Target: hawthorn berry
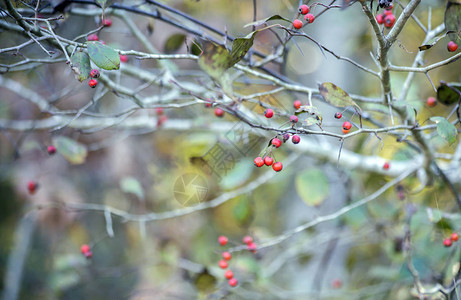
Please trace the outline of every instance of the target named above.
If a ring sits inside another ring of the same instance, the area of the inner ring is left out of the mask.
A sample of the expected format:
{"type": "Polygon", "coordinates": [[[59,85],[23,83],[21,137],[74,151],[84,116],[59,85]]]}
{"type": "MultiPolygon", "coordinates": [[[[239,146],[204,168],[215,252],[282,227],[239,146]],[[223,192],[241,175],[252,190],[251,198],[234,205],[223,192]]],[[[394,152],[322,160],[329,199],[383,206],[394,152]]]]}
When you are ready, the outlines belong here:
{"type": "Polygon", "coordinates": [[[346,129],[342,128],[343,135],[344,134],[348,134],[350,131],[350,129],[346,129]]]}
{"type": "Polygon", "coordinates": [[[298,144],[300,141],[300,137],[297,135],[293,135],[292,138],[292,143],[294,144],[298,144]]]}
{"type": "Polygon", "coordinates": [[[271,166],[273,163],[273,158],[268,156],[264,157],[264,164],[267,166],[271,166]]]}
{"type": "Polygon", "coordinates": [[[247,244],[247,249],[253,253],[256,253],[257,247],[257,245],[253,242],[247,244]]]}
{"type": "Polygon", "coordinates": [[[443,242],[444,246],[446,247],[450,247],[452,244],[452,240],[450,238],[446,238],[443,242]]]}
{"type": "Polygon", "coordinates": [[[352,126],[352,125],[349,121],[345,121],[343,124],[343,129],[346,130],[350,130],[352,126]]]}
{"type": "Polygon", "coordinates": [[[429,97],[427,100],[427,104],[429,107],[433,107],[437,105],[437,100],[433,97],[429,97]]]}
{"type": "Polygon", "coordinates": [[[225,246],[227,244],[228,240],[229,239],[225,236],[219,236],[218,239],[218,241],[221,246],[225,246]]]}
{"type": "Polygon", "coordinates": [[[99,40],[98,35],[94,34],[90,34],[89,36],[88,34],[87,40],[90,41],[97,41],[99,40]]]}
{"type": "Polygon", "coordinates": [[[447,48],[447,49],[449,52],[453,52],[457,50],[458,46],[455,42],[451,41],[449,43],[448,41],[447,48]]]}
{"type": "Polygon", "coordinates": [[[128,62],[128,56],[126,55],[120,55],[120,61],[124,63],[128,62]]]}
{"type": "Polygon", "coordinates": [[[214,112],[215,116],[220,117],[222,117],[224,114],[224,110],[218,107],[216,107],[214,112]]]}
{"type": "Polygon", "coordinates": [[[98,82],[96,81],[98,80],[92,79],[88,82],[88,84],[91,88],[95,88],[96,87],[98,82]]]}
{"type": "Polygon", "coordinates": [[[379,15],[375,15],[377,16],[375,17],[378,24],[380,24],[380,25],[384,23],[384,15],[382,14],[377,14],[379,15]]]}
{"type": "Polygon", "coordinates": [[[84,255],[86,258],[91,258],[92,256],[92,251],[87,251],[89,252],[85,252],[84,255]]]}
{"type": "Polygon", "coordinates": [[[242,243],[248,244],[246,245],[253,243],[253,238],[251,236],[247,235],[248,236],[243,237],[242,241],[244,242],[242,243]]]}
{"type": "Polygon", "coordinates": [[[223,252],[222,255],[223,258],[228,261],[231,260],[232,256],[231,253],[226,251],[227,252],[223,252]]]}
{"type": "Polygon", "coordinates": [[[282,170],[283,166],[281,162],[277,162],[272,165],[274,171],[278,172],[282,170]]]}
{"type": "Polygon", "coordinates": [[[47,151],[49,155],[52,155],[56,153],[56,147],[52,145],[51,145],[47,147],[47,151]]]}
{"type": "Polygon", "coordinates": [[[298,29],[302,28],[303,24],[303,22],[301,20],[297,19],[293,21],[293,27],[297,29],[298,29]]]}
{"type": "Polygon", "coordinates": [[[282,143],[280,139],[276,138],[273,138],[271,142],[271,144],[277,148],[279,148],[280,147],[282,143]]]}
{"type": "Polygon", "coordinates": [[[29,181],[27,185],[28,190],[29,194],[33,195],[34,194],[35,194],[38,188],[38,183],[34,181],[29,181]]]}
{"type": "Polygon", "coordinates": [[[312,14],[306,14],[304,18],[306,22],[311,23],[313,23],[315,19],[314,15],[312,14]]]}
{"type": "Polygon", "coordinates": [[[226,269],[228,266],[228,262],[225,260],[220,260],[219,263],[219,267],[223,269],[226,269]]]}
{"type": "Polygon", "coordinates": [[[298,121],[298,117],[295,115],[290,116],[290,119],[289,119],[291,123],[297,123],[298,121]]]}
{"type": "Polygon", "coordinates": [[[237,286],[238,283],[237,279],[233,278],[230,278],[228,282],[231,287],[233,287],[237,286]]]}
{"type": "Polygon", "coordinates": [[[335,279],[334,281],[333,279],[332,286],[332,287],[336,289],[340,289],[342,286],[342,281],[339,279],[335,279]]]}
{"type": "Polygon", "coordinates": [[[232,271],[231,270],[227,270],[224,275],[226,279],[232,279],[234,275],[232,271]]]}
{"type": "Polygon", "coordinates": [[[104,45],[106,45],[106,42],[102,40],[100,40],[100,43],[104,45]]]}
{"type": "Polygon", "coordinates": [[[282,136],[283,142],[285,143],[290,137],[291,136],[287,133],[284,133],[282,136]]]}
{"type": "Polygon", "coordinates": [[[112,23],[111,19],[103,19],[102,24],[102,25],[106,27],[110,27],[112,24],[112,23]]]}
{"type": "Polygon", "coordinates": [[[96,69],[92,69],[90,73],[91,78],[99,78],[100,76],[100,72],[96,69]]]}
{"type": "Polygon", "coordinates": [[[160,116],[161,115],[163,115],[164,111],[165,110],[161,107],[159,107],[155,108],[155,110],[156,114],[160,116]]]}
{"type": "Polygon", "coordinates": [[[293,105],[296,110],[300,108],[302,104],[300,100],[295,100],[293,103],[293,105]]]}
{"type": "Polygon", "coordinates": [[[342,114],[340,112],[336,112],[334,116],[336,119],[341,119],[342,118],[342,114]]]}
{"type": "Polygon", "coordinates": [[[159,127],[163,125],[163,122],[164,124],[167,120],[169,118],[165,115],[161,115],[157,120],[157,126],[159,127]]]}
{"type": "Polygon", "coordinates": [[[80,248],[81,253],[84,254],[91,251],[91,249],[89,245],[85,244],[83,244],[80,248]]]}
{"type": "Polygon", "coordinates": [[[390,163],[389,162],[385,162],[383,166],[384,171],[385,170],[388,170],[390,167],[390,163]]]}
{"type": "Polygon", "coordinates": [[[254,160],[254,164],[258,167],[262,167],[265,163],[262,157],[256,157],[254,160]]]}
{"type": "Polygon", "coordinates": [[[308,13],[309,13],[310,10],[309,6],[308,6],[304,4],[300,6],[298,10],[300,14],[305,15],[308,13]]]}
{"type": "Polygon", "coordinates": [[[265,117],[268,118],[272,118],[274,113],[273,114],[273,110],[272,109],[268,109],[266,110],[265,111],[265,117]]]}
{"type": "Polygon", "coordinates": [[[390,15],[392,15],[393,14],[391,10],[390,9],[386,9],[384,12],[384,14],[385,16],[390,15]]]}
{"type": "Polygon", "coordinates": [[[392,14],[388,15],[387,14],[384,18],[384,26],[388,28],[392,28],[394,26],[396,19],[394,15],[392,14]]]}
{"type": "Polygon", "coordinates": [[[450,237],[451,241],[455,242],[459,240],[459,235],[456,233],[452,233],[450,237]]]}
{"type": "Polygon", "coordinates": [[[212,100],[208,98],[204,100],[207,101],[204,105],[206,108],[212,107],[212,100]]]}

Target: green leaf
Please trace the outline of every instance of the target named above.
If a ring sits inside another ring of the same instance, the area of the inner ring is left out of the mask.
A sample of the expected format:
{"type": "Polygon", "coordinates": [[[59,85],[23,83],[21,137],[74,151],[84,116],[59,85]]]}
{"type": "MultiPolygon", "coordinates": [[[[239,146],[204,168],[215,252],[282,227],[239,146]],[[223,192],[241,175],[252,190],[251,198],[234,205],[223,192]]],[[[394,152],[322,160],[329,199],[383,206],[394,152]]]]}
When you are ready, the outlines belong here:
{"type": "Polygon", "coordinates": [[[224,46],[216,44],[210,41],[205,41],[202,43],[203,49],[202,47],[203,52],[199,59],[199,65],[207,74],[216,79],[220,78],[223,73],[227,70],[231,57],[228,51],[224,46]]]}
{"type": "Polygon", "coordinates": [[[194,39],[194,40],[190,47],[190,53],[197,56],[201,55],[202,51],[202,46],[200,42],[196,39],[194,39]]]}
{"type": "Polygon", "coordinates": [[[461,83],[447,83],[441,82],[439,87],[437,89],[437,100],[443,104],[446,105],[450,105],[456,103],[460,101],[461,93],[461,83]]]}
{"type": "Polygon", "coordinates": [[[120,180],[120,187],[122,191],[126,193],[130,193],[135,195],[140,199],[144,199],[144,192],[142,186],[138,180],[136,178],[132,177],[125,177],[120,180]]]}
{"type": "Polygon", "coordinates": [[[322,120],[323,120],[321,112],[316,108],[318,107],[311,106],[305,105],[307,106],[302,106],[297,110],[295,111],[295,115],[299,115],[304,113],[308,113],[307,117],[303,120],[303,126],[309,127],[308,126],[316,125],[320,126],[322,124],[322,120]]]}
{"type": "Polygon", "coordinates": [[[437,124],[437,129],[438,135],[445,139],[450,144],[454,143],[456,141],[457,133],[456,127],[452,124],[446,119],[442,117],[432,117],[429,119],[437,124]]]}
{"type": "Polygon", "coordinates": [[[164,52],[167,53],[173,53],[177,51],[184,43],[187,35],[178,33],[179,34],[174,34],[170,36],[167,40],[164,45],[164,52]]]}
{"type": "Polygon", "coordinates": [[[254,37],[258,31],[256,31],[251,33],[245,37],[241,38],[237,38],[233,41],[232,48],[230,56],[231,56],[231,59],[228,67],[231,67],[241,60],[246,54],[252,46],[253,45],[254,37]]]}
{"type": "Polygon", "coordinates": [[[329,82],[324,82],[326,83],[319,84],[319,91],[322,96],[326,102],[334,106],[342,108],[353,106],[356,110],[356,111],[361,113],[361,109],[344,90],[334,84],[329,82]]]}
{"type": "Polygon", "coordinates": [[[319,205],[326,199],[329,194],[329,184],[328,179],[322,170],[315,168],[309,169],[302,172],[297,175],[295,181],[296,191],[307,205],[311,206],[315,206],[319,205]]]}
{"type": "Polygon", "coordinates": [[[293,22],[279,15],[274,15],[270,17],[269,17],[259,20],[249,23],[245,25],[244,26],[244,27],[255,26],[259,26],[268,22],[268,21],[277,20],[282,20],[290,23],[293,22]]]}
{"type": "Polygon", "coordinates": [[[87,53],[83,52],[77,52],[71,57],[72,69],[76,75],[76,78],[81,82],[86,79],[90,78],[91,67],[89,57],[87,53]]]}
{"type": "Polygon", "coordinates": [[[119,69],[120,65],[120,57],[118,53],[112,48],[106,45],[105,45],[98,41],[93,41],[91,42],[87,42],[88,48],[87,48],[89,56],[94,63],[99,67],[106,70],[115,70],[119,69]]]}
{"type": "Polygon", "coordinates": [[[450,39],[458,44],[461,42],[460,34],[461,30],[461,4],[453,1],[448,1],[445,13],[444,19],[445,25],[445,29],[448,31],[452,31],[455,33],[450,33],[449,36],[450,39]]]}
{"type": "Polygon", "coordinates": [[[217,280],[214,276],[210,274],[206,268],[202,271],[202,272],[198,274],[194,281],[197,290],[203,293],[208,293],[214,290],[217,280]]]}
{"type": "Polygon", "coordinates": [[[73,164],[81,164],[85,161],[87,154],[87,150],[85,146],[81,144],[74,140],[64,136],[58,136],[53,139],[53,144],[56,148],[58,153],[59,153],[68,161],[73,164]]]}

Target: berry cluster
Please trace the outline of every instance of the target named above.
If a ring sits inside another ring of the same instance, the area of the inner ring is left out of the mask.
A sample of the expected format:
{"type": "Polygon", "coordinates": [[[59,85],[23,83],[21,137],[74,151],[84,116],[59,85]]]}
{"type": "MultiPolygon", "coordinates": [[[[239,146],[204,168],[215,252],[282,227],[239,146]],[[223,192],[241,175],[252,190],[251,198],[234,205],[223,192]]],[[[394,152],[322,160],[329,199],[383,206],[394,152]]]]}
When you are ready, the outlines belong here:
{"type": "Polygon", "coordinates": [[[392,12],[392,6],[389,6],[391,7],[385,9],[384,13],[376,15],[376,20],[379,25],[384,24],[385,27],[390,29],[391,28],[393,27],[396,21],[396,17],[395,16],[392,12]]]}
{"type": "Polygon", "coordinates": [[[158,127],[162,126],[167,120],[169,118],[165,115],[164,114],[164,110],[162,107],[158,107],[154,109],[158,117],[157,122],[157,127],[158,127]]]}
{"type": "Polygon", "coordinates": [[[91,248],[89,245],[85,244],[83,244],[80,249],[82,254],[87,258],[91,258],[92,257],[92,253],[91,248]]]}
{"type": "MultiPolygon", "coordinates": [[[[222,258],[224,258],[219,261],[219,267],[222,269],[227,269],[229,265],[229,263],[228,263],[232,258],[232,256],[230,252],[224,251],[226,252],[222,252],[222,258]]],[[[231,270],[226,270],[225,274],[224,272],[224,277],[228,280],[228,284],[232,287],[235,287],[238,283],[237,279],[233,277],[235,276],[231,270]]],[[[218,241],[221,246],[225,246],[228,242],[228,238],[225,236],[219,236],[218,241]]]]}
{"type": "Polygon", "coordinates": [[[450,237],[445,239],[444,239],[443,243],[445,247],[451,247],[453,242],[455,242],[459,240],[459,235],[456,233],[452,233],[450,237]]]}
{"type": "Polygon", "coordinates": [[[96,79],[94,78],[99,78],[100,76],[100,72],[96,69],[92,69],[90,73],[91,78],[92,78],[88,83],[88,84],[91,88],[95,88],[96,87],[98,83],[96,79]]]}
{"type": "MultiPolygon", "coordinates": [[[[309,13],[310,9],[307,5],[304,4],[300,6],[298,10],[299,12],[299,14],[304,15],[304,19],[307,23],[305,24],[313,23],[315,19],[315,17],[314,15],[309,13]]],[[[301,29],[303,26],[303,21],[299,19],[295,19],[293,22],[293,27],[296,29],[301,29]]]]}

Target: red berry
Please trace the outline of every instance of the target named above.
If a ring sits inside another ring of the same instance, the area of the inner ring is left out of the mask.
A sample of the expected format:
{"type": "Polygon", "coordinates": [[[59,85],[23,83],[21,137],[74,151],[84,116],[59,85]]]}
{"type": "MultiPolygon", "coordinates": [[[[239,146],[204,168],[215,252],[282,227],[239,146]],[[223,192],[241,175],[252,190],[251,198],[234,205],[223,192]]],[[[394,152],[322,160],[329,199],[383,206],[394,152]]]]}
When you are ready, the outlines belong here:
{"type": "Polygon", "coordinates": [[[227,270],[224,275],[226,279],[232,279],[234,275],[232,271],[231,270],[227,270]]]}
{"type": "Polygon", "coordinates": [[[280,139],[276,138],[273,138],[271,142],[271,144],[277,148],[279,148],[280,147],[282,143],[280,139]]]}
{"type": "Polygon", "coordinates": [[[56,153],[56,149],[55,146],[51,145],[47,147],[47,151],[49,155],[52,155],[56,153]]]}
{"type": "Polygon", "coordinates": [[[447,48],[449,52],[453,52],[457,50],[458,46],[455,42],[451,41],[447,44],[447,48]]]}
{"type": "Polygon", "coordinates": [[[220,260],[219,263],[219,267],[223,269],[226,269],[228,266],[228,262],[225,260],[220,260]]]}
{"type": "Polygon", "coordinates": [[[36,191],[38,187],[38,184],[34,181],[29,181],[27,187],[30,195],[31,193],[31,195],[35,194],[36,191]]]}
{"type": "Polygon", "coordinates": [[[100,76],[100,72],[96,69],[92,69],[90,73],[90,76],[93,78],[99,78],[100,76]]]}
{"type": "Polygon", "coordinates": [[[437,105],[437,100],[433,97],[429,97],[427,100],[427,104],[429,107],[433,107],[437,105]]]}
{"type": "Polygon", "coordinates": [[[306,14],[304,18],[306,22],[307,21],[309,23],[313,23],[315,19],[314,15],[310,14],[306,14]]]}
{"type": "Polygon", "coordinates": [[[283,167],[282,163],[281,162],[277,162],[273,164],[273,170],[277,172],[281,171],[283,167]]]}
{"type": "Polygon", "coordinates": [[[247,249],[253,253],[256,253],[257,247],[258,246],[254,243],[252,242],[248,244],[247,245],[247,249]]]}
{"type": "Polygon", "coordinates": [[[227,252],[223,252],[222,255],[223,258],[228,261],[231,260],[232,256],[231,253],[230,253],[226,251],[227,252]]]}
{"type": "Polygon", "coordinates": [[[273,158],[268,156],[264,157],[264,164],[268,166],[271,166],[273,163],[273,158]]]}
{"type": "Polygon", "coordinates": [[[222,117],[224,114],[224,110],[218,107],[216,107],[214,112],[215,114],[215,116],[220,117],[222,117]]]}
{"type": "Polygon", "coordinates": [[[235,278],[230,278],[228,282],[231,287],[233,287],[237,286],[238,282],[235,278]]]}
{"type": "Polygon", "coordinates": [[[352,126],[352,125],[349,121],[345,121],[343,124],[343,129],[346,130],[350,130],[352,126]]]}
{"type": "Polygon", "coordinates": [[[293,104],[293,105],[296,110],[300,108],[302,104],[300,100],[295,100],[293,104]]]}
{"type": "Polygon", "coordinates": [[[246,236],[242,239],[243,243],[248,244],[246,245],[253,243],[253,239],[252,237],[247,235],[248,236],[246,236]]]}
{"type": "Polygon", "coordinates": [[[104,45],[106,45],[106,42],[102,40],[99,42],[104,45]]]}
{"type": "Polygon", "coordinates": [[[448,238],[444,240],[443,243],[445,247],[450,247],[452,244],[452,240],[448,238]]]}
{"type": "Polygon", "coordinates": [[[159,107],[155,108],[155,110],[156,114],[160,116],[161,115],[163,115],[164,111],[165,110],[161,107],[159,107]]]}
{"type": "Polygon", "coordinates": [[[300,137],[298,135],[294,135],[293,134],[292,139],[293,144],[298,144],[300,141],[300,137]]]}
{"type": "Polygon", "coordinates": [[[342,128],[343,135],[344,134],[348,134],[350,131],[350,129],[346,129],[342,128]]]}
{"type": "Polygon", "coordinates": [[[84,255],[86,258],[91,258],[92,256],[92,251],[87,251],[89,252],[85,252],[84,255]]]}
{"type": "Polygon", "coordinates": [[[225,236],[219,236],[218,239],[218,241],[221,246],[225,246],[227,244],[228,240],[229,239],[225,236]]]}
{"type": "Polygon", "coordinates": [[[378,24],[380,24],[380,25],[384,23],[384,15],[382,14],[377,14],[379,15],[375,15],[377,16],[375,17],[378,24]]]}
{"type": "Polygon", "coordinates": [[[97,35],[95,34],[90,34],[89,36],[88,34],[87,40],[90,41],[98,41],[99,39],[97,35]]]}
{"type": "Polygon", "coordinates": [[[342,118],[342,114],[340,112],[336,112],[334,116],[336,119],[341,119],[342,118]]]}
{"type": "Polygon", "coordinates": [[[458,241],[459,237],[460,236],[456,233],[452,233],[450,237],[451,241],[455,242],[458,241]]]}
{"type": "Polygon", "coordinates": [[[96,81],[98,80],[92,79],[91,79],[88,84],[91,88],[95,88],[98,82],[96,81]]]}
{"type": "Polygon", "coordinates": [[[124,63],[128,62],[128,56],[126,55],[120,55],[120,61],[124,63]]]}
{"type": "Polygon", "coordinates": [[[262,167],[264,164],[265,163],[262,157],[256,157],[254,160],[254,164],[258,167],[262,167]]]}
{"type": "Polygon", "coordinates": [[[212,107],[212,100],[210,98],[207,98],[204,100],[208,102],[205,103],[205,107],[207,108],[212,107]]]}
{"type": "Polygon", "coordinates": [[[302,28],[303,24],[303,22],[301,20],[297,19],[293,21],[293,27],[297,29],[298,29],[302,28]]]}
{"type": "Polygon", "coordinates": [[[393,14],[391,10],[390,9],[386,9],[384,12],[384,16],[391,15],[393,14]]]}
{"type": "Polygon", "coordinates": [[[393,3],[389,3],[386,9],[386,10],[390,10],[393,9],[393,3]]]}
{"type": "Polygon", "coordinates": [[[291,123],[297,123],[298,121],[298,117],[295,115],[290,116],[290,119],[289,119],[291,123]]]}
{"type": "Polygon", "coordinates": [[[83,244],[80,249],[82,254],[84,254],[91,251],[91,249],[89,245],[85,244],[83,244]]]}
{"type": "Polygon", "coordinates": [[[290,137],[291,136],[287,133],[284,133],[282,136],[283,142],[285,143],[290,137]]]}
{"type": "Polygon", "coordinates": [[[309,13],[310,9],[309,6],[308,6],[304,4],[300,6],[298,10],[299,12],[300,13],[304,15],[307,15],[305,14],[309,13]]]}
{"type": "Polygon", "coordinates": [[[265,117],[268,118],[272,118],[273,114],[273,110],[271,109],[267,109],[265,112],[265,117]]]}
{"type": "Polygon", "coordinates": [[[157,127],[159,127],[163,125],[163,122],[164,124],[167,120],[169,118],[165,115],[161,115],[157,120],[157,127]]]}
{"type": "Polygon", "coordinates": [[[333,280],[332,284],[333,288],[338,289],[342,287],[342,281],[340,279],[337,279],[333,280]]]}
{"type": "Polygon", "coordinates": [[[102,24],[104,26],[109,27],[113,24],[112,23],[111,19],[103,19],[102,24]]]}
{"type": "Polygon", "coordinates": [[[390,163],[389,162],[385,162],[383,166],[384,171],[385,170],[388,170],[390,167],[390,163]]]}
{"type": "Polygon", "coordinates": [[[387,14],[384,18],[384,26],[388,28],[392,28],[394,26],[396,19],[394,15],[392,14],[388,15],[387,14]]]}

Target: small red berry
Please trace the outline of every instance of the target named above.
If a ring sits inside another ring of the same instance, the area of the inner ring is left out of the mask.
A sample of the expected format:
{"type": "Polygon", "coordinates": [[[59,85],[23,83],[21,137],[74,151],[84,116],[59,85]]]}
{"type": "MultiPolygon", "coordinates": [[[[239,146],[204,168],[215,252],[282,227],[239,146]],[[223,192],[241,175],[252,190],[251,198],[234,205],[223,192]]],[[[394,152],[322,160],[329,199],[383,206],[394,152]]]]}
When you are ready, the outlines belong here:
{"type": "Polygon", "coordinates": [[[228,282],[231,287],[233,287],[237,286],[238,283],[237,279],[233,278],[230,278],[228,282]]]}
{"type": "Polygon", "coordinates": [[[258,167],[262,167],[264,164],[265,163],[262,157],[256,157],[254,160],[254,164],[258,167]]]}
{"type": "Polygon", "coordinates": [[[155,107],[155,111],[157,115],[163,115],[164,111],[165,110],[161,107],[157,107],[156,109],[155,107]]]}
{"type": "Polygon", "coordinates": [[[88,84],[91,88],[95,88],[96,87],[98,82],[96,81],[98,80],[92,79],[91,79],[88,84]]]}
{"type": "Polygon", "coordinates": [[[98,41],[99,39],[97,35],[95,34],[90,34],[89,36],[88,34],[87,40],[90,41],[98,41]]]}
{"type": "Polygon", "coordinates": [[[223,252],[222,255],[223,258],[228,261],[231,260],[232,256],[231,253],[230,253],[226,251],[227,252],[223,252]]]}
{"type": "Polygon", "coordinates": [[[377,14],[379,15],[375,15],[377,16],[375,17],[378,24],[380,24],[380,25],[384,23],[384,15],[382,14],[377,14]]]}
{"type": "Polygon", "coordinates": [[[392,28],[394,26],[396,19],[394,15],[392,14],[388,15],[387,14],[384,18],[384,23],[385,27],[390,28],[392,28]]]}
{"type": "Polygon", "coordinates": [[[427,100],[427,104],[429,107],[433,107],[437,105],[437,100],[433,97],[429,97],[427,100]]]}
{"type": "Polygon", "coordinates": [[[220,260],[219,263],[219,267],[223,269],[226,269],[228,266],[228,262],[225,260],[220,260]]]}
{"type": "Polygon", "coordinates": [[[348,134],[350,131],[350,129],[346,129],[342,128],[343,135],[344,134],[348,134]]]}
{"type": "Polygon", "coordinates": [[[89,245],[85,244],[83,244],[80,249],[82,254],[84,254],[91,251],[91,249],[89,245]]]}
{"type": "Polygon", "coordinates": [[[90,76],[93,78],[99,78],[100,76],[100,72],[96,69],[92,69],[90,73],[90,76]]]}
{"type": "Polygon", "coordinates": [[[247,249],[253,253],[256,253],[257,247],[258,246],[254,243],[252,242],[247,244],[247,249]]]}
{"type": "Polygon", "coordinates": [[[346,130],[350,130],[352,126],[352,125],[349,121],[345,121],[343,124],[343,129],[346,130]]]}
{"type": "Polygon", "coordinates": [[[342,118],[342,114],[340,112],[336,112],[334,116],[336,119],[341,119],[342,118]]]}
{"type": "Polygon", "coordinates": [[[91,258],[92,256],[92,251],[87,251],[89,252],[85,252],[84,255],[87,259],[91,258]]]}
{"type": "Polygon", "coordinates": [[[232,279],[234,275],[232,271],[231,270],[227,270],[224,275],[226,279],[232,279]]]}
{"type": "Polygon", "coordinates": [[[309,13],[310,10],[309,6],[308,6],[304,4],[300,6],[298,10],[300,14],[305,15],[308,13],[309,13]]]}
{"type": "Polygon", "coordinates": [[[450,247],[452,244],[452,240],[448,238],[444,240],[443,243],[445,247],[450,247]]]}
{"type": "Polygon", "coordinates": [[[298,117],[295,115],[290,116],[290,119],[289,119],[291,123],[297,123],[298,121],[298,117]]]}
{"type": "Polygon", "coordinates": [[[282,136],[283,142],[285,143],[290,137],[291,136],[287,133],[284,133],[282,136]]]}
{"type": "Polygon", "coordinates": [[[124,63],[128,62],[128,56],[126,55],[120,55],[120,61],[124,63]]]}
{"type": "Polygon", "coordinates": [[[204,100],[208,102],[205,103],[205,107],[207,108],[212,107],[212,100],[210,98],[207,98],[204,100]]]}
{"type": "Polygon", "coordinates": [[[339,279],[335,279],[334,281],[333,279],[332,286],[332,287],[336,289],[340,289],[342,286],[342,281],[339,279]]]}
{"type": "Polygon", "coordinates": [[[247,235],[248,236],[246,236],[242,239],[243,243],[248,244],[246,245],[253,243],[253,239],[252,237],[247,235]]]}
{"type": "Polygon", "coordinates": [[[281,162],[277,162],[273,164],[273,170],[277,172],[280,172],[282,170],[283,166],[281,162]]]}
{"type": "Polygon", "coordinates": [[[265,112],[265,117],[268,118],[272,118],[274,113],[273,114],[273,110],[271,109],[267,109],[265,112]]]}
{"type": "Polygon", "coordinates": [[[56,153],[56,147],[52,145],[51,145],[47,147],[47,151],[49,155],[52,155],[56,153]]]}
{"type": "Polygon", "coordinates": [[[282,143],[280,139],[276,138],[273,138],[271,142],[271,144],[277,148],[279,148],[280,147],[282,143]]]}
{"type": "Polygon", "coordinates": [[[450,239],[454,242],[458,241],[459,239],[459,235],[456,233],[452,233],[450,237],[450,239]]]}
{"type": "Polygon", "coordinates": [[[293,144],[298,144],[300,141],[300,137],[298,135],[294,135],[293,134],[292,139],[293,144]]]}
{"type": "Polygon", "coordinates": [[[30,194],[32,195],[36,193],[38,187],[38,183],[37,183],[34,181],[29,181],[27,186],[29,193],[30,194]]]}
{"type": "Polygon", "coordinates": [[[111,19],[103,19],[102,24],[102,25],[106,27],[110,27],[112,24],[112,23],[111,19]]]}
{"type": "Polygon", "coordinates": [[[214,112],[215,114],[215,116],[219,117],[223,117],[224,113],[224,110],[218,107],[216,107],[214,112]]]}
{"type": "Polygon", "coordinates": [[[295,100],[293,103],[293,105],[296,110],[300,108],[302,104],[300,100],[295,100]]]}
{"type": "Polygon", "coordinates": [[[293,27],[297,29],[298,29],[302,28],[303,24],[303,22],[301,20],[297,19],[293,21],[293,27]]]}
{"type": "Polygon", "coordinates": [[[384,12],[384,16],[391,15],[393,14],[391,10],[390,9],[386,9],[384,12]]]}
{"type": "Polygon", "coordinates": [[[163,125],[163,122],[164,124],[167,120],[169,118],[165,115],[161,115],[157,120],[157,126],[159,127],[163,125]]]}
{"type": "Polygon", "coordinates": [[[229,239],[225,236],[219,236],[218,239],[218,241],[221,246],[225,246],[227,244],[228,240],[229,239]]]}
{"type": "Polygon", "coordinates": [[[315,19],[314,15],[312,14],[306,14],[304,18],[306,22],[307,21],[309,23],[313,23],[315,19]]]}
{"type": "Polygon", "coordinates": [[[383,166],[384,171],[385,170],[388,170],[390,167],[390,163],[389,162],[385,162],[383,166]]]}
{"type": "Polygon", "coordinates": [[[447,44],[447,48],[449,52],[453,52],[457,50],[458,46],[455,42],[451,41],[447,44]]]}
{"type": "Polygon", "coordinates": [[[268,156],[264,157],[264,164],[268,166],[271,166],[273,163],[273,158],[268,156]]]}

